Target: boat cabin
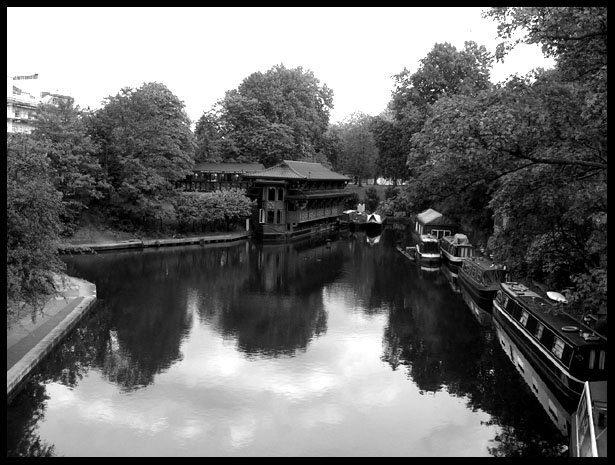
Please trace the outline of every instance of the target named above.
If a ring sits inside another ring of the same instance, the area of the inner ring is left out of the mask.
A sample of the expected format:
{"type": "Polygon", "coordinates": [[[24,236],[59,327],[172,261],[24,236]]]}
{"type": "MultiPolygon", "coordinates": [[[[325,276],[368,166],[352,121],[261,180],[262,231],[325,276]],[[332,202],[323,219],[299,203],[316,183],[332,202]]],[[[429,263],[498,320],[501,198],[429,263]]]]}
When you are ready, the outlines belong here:
{"type": "Polygon", "coordinates": [[[458,225],[435,210],[431,209],[428,209],[416,215],[414,223],[414,233],[419,236],[425,234],[431,234],[438,238],[453,235],[458,229],[458,225]]]}

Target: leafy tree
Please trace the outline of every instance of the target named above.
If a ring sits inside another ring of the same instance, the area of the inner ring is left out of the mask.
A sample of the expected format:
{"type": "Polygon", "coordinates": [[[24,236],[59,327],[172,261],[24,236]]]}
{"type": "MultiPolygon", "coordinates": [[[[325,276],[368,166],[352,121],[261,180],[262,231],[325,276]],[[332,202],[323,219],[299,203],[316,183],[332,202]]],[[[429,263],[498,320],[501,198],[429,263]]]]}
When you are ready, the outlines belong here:
{"type": "Polygon", "coordinates": [[[62,194],[55,189],[49,175],[49,161],[35,141],[26,134],[7,134],[7,323],[8,327],[28,310],[34,319],[48,297],[55,292],[54,275],[63,273],[65,266],[58,256],[57,243],[61,228],[60,215],[62,211],[62,194]]]}
{"type": "Polygon", "coordinates": [[[239,160],[258,161],[269,167],[284,159],[299,160],[314,160],[328,143],[325,136],[329,122],[329,111],[333,106],[333,92],[325,85],[321,86],[319,81],[311,71],[305,71],[300,67],[289,70],[282,65],[277,65],[265,73],[254,73],[244,80],[237,89],[227,92],[224,99],[219,103],[219,115],[218,122],[224,143],[221,149],[223,158],[239,160]]]}
{"type": "Polygon", "coordinates": [[[88,207],[92,201],[103,198],[109,186],[104,179],[104,174],[97,157],[99,149],[88,134],[82,113],[78,107],[74,107],[72,99],[61,99],[58,104],[43,104],[39,105],[32,135],[33,140],[38,141],[37,147],[48,156],[51,179],[56,189],[62,193],[62,201],[64,205],[62,218],[65,225],[65,233],[72,232],[79,214],[83,209],[88,207]]]}
{"type": "Polygon", "coordinates": [[[91,120],[91,129],[93,137],[101,146],[100,159],[108,174],[109,181],[113,189],[109,204],[121,213],[139,221],[157,217],[161,204],[174,195],[174,183],[189,174],[194,162],[193,158],[195,147],[194,136],[190,128],[190,121],[184,110],[184,104],[163,85],[158,83],[148,83],[135,90],[125,87],[114,97],[108,97],[103,108],[95,112],[91,120]]]}
{"type": "Polygon", "coordinates": [[[363,113],[359,112],[351,115],[348,118],[338,125],[338,130],[342,144],[342,150],[337,161],[338,168],[343,172],[350,175],[358,177],[359,181],[359,185],[362,185],[362,179],[364,179],[377,176],[377,168],[378,150],[371,129],[371,125],[372,117],[363,113]]]}
{"type": "Polygon", "coordinates": [[[226,230],[230,230],[233,225],[251,215],[255,202],[250,200],[242,189],[231,189],[208,192],[185,192],[178,195],[176,207],[177,220],[181,228],[186,229],[189,224],[193,231],[197,229],[204,229],[209,226],[214,228],[216,224],[224,224],[226,230]]]}
{"type": "Polygon", "coordinates": [[[393,181],[393,185],[397,186],[398,181],[406,181],[409,175],[406,163],[406,153],[402,148],[403,130],[399,123],[395,122],[392,118],[384,115],[381,115],[374,118],[370,127],[378,152],[377,168],[382,176],[393,181]]]}
{"type": "Polygon", "coordinates": [[[365,193],[366,203],[365,201],[366,211],[371,212],[375,212],[380,202],[380,198],[377,190],[374,186],[370,186],[366,188],[365,193]]]}
{"type": "Polygon", "coordinates": [[[195,157],[195,162],[222,162],[222,149],[223,139],[218,122],[218,118],[213,110],[203,114],[196,124],[195,131],[196,146],[195,157]]]}

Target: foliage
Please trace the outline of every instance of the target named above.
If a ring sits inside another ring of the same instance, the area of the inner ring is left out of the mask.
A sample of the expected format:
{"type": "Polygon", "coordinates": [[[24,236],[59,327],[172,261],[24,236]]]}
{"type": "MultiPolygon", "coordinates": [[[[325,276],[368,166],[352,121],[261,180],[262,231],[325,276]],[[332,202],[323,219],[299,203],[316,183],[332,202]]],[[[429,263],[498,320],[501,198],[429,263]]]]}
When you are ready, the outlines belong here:
{"type": "Polygon", "coordinates": [[[372,186],[366,188],[365,193],[365,207],[367,212],[375,212],[380,202],[380,197],[376,188],[372,186]]]}
{"type": "Polygon", "coordinates": [[[409,177],[409,172],[406,163],[406,154],[402,147],[403,127],[390,116],[381,115],[376,117],[372,120],[370,128],[378,151],[377,168],[379,172],[384,178],[393,180],[393,186],[397,186],[398,182],[405,182],[409,177]]]}
{"type": "Polygon", "coordinates": [[[288,69],[282,65],[277,65],[265,73],[257,72],[247,77],[238,88],[227,92],[224,98],[217,105],[215,120],[208,115],[199,128],[199,141],[216,141],[219,136],[222,140],[218,149],[221,159],[260,162],[267,167],[272,166],[285,159],[321,161],[327,159],[320,153],[329,143],[326,136],[329,122],[329,111],[333,106],[333,92],[325,85],[321,85],[312,72],[301,67],[288,69]],[[215,135],[204,130],[214,124],[218,128],[215,135]]]}
{"type": "Polygon", "coordinates": [[[203,114],[196,124],[195,131],[195,137],[196,147],[194,159],[196,163],[203,162],[222,162],[222,146],[224,142],[218,122],[217,117],[214,111],[210,111],[203,114]]]}
{"type": "Polygon", "coordinates": [[[55,188],[62,193],[64,234],[70,234],[76,226],[77,218],[81,211],[97,199],[102,199],[109,187],[104,178],[104,174],[97,157],[99,147],[94,143],[89,135],[79,107],[73,107],[73,99],[62,99],[56,104],[43,104],[39,105],[32,135],[33,140],[38,142],[37,147],[48,156],[51,179],[55,188]]]}
{"type": "Polygon", "coordinates": [[[8,325],[20,318],[25,310],[30,310],[33,320],[44,303],[47,297],[55,292],[54,275],[64,272],[65,266],[58,256],[57,243],[61,228],[60,215],[62,211],[62,194],[55,189],[49,176],[49,161],[37,146],[37,142],[24,134],[7,134],[7,321],[8,325]]]}
{"type": "Polygon", "coordinates": [[[371,125],[372,117],[363,113],[359,112],[353,114],[341,123],[337,125],[335,131],[339,136],[341,143],[341,151],[338,156],[336,164],[339,170],[349,175],[358,177],[360,186],[364,178],[376,177],[378,150],[371,129],[371,125]]]}
{"type": "Polygon", "coordinates": [[[185,230],[189,227],[194,231],[198,229],[204,229],[208,227],[213,227],[217,224],[224,224],[227,230],[231,230],[231,226],[251,215],[255,202],[246,197],[244,190],[234,188],[223,190],[203,193],[199,192],[183,192],[178,197],[176,207],[177,220],[181,228],[185,230]]]}
{"type": "Polygon", "coordinates": [[[107,98],[104,106],[91,117],[91,131],[94,138],[101,147],[99,157],[107,173],[112,192],[108,200],[109,206],[134,219],[140,211],[147,217],[155,216],[155,212],[164,200],[173,196],[174,182],[184,178],[192,168],[195,145],[189,119],[184,110],[184,104],[163,85],[158,83],[148,83],[135,90],[125,87],[116,96],[107,98]]]}

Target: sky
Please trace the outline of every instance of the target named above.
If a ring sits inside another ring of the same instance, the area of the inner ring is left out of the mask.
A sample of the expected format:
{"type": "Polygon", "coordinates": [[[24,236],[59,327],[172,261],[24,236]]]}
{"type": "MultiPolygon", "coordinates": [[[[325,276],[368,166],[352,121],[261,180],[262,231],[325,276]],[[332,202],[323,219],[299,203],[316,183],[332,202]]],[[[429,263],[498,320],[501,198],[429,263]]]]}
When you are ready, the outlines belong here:
{"type": "MultiPolygon", "coordinates": [[[[421,62],[437,43],[449,42],[461,52],[465,41],[474,41],[494,54],[498,42],[496,21],[480,17],[486,7],[7,7],[7,76],[39,74],[37,85],[71,95],[81,108],[100,108],[104,98],[117,95],[123,87],[137,88],[148,82],[161,82],[184,103],[187,114],[194,123],[230,90],[237,89],[244,79],[256,72],[265,73],[277,65],[311,71],[320,84],[332,89],[334,95],[330,123],[337,123],[357,112],[376,116],[385,110],[394,88],[393,76],[407,69],[412,73],[418,70],[421,62]]],[[[544,58],[538,46],[524,45],[509,55],[503,63],[494,63],[491,74],[492,82],[500,82],[515,74],[524,75],[536,67],[551,68],[555,62],[544,58]]]]}

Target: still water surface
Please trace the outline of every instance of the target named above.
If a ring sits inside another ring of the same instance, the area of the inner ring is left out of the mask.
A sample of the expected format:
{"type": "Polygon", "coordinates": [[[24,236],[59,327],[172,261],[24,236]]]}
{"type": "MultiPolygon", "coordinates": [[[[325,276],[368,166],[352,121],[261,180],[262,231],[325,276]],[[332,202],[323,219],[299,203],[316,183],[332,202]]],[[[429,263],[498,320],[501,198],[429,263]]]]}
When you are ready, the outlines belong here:
{"type": "Polygon", "coordinates": [[[421,271],[395,250],[395,243],[409,232],[386,228],[379,243],[370,246],[363,232],[284,245],[264,245],[248,240],[226,245],[192,246],[65,257],[70,274],[96,283],[98,302],[67,339],[42,363],[32,380],[7,408],[7,455],[114,456],[551,456],[565,455],[566,438],[559,432],[498,345],[493,326],[479,323],[441,271],[421,271]]]}

